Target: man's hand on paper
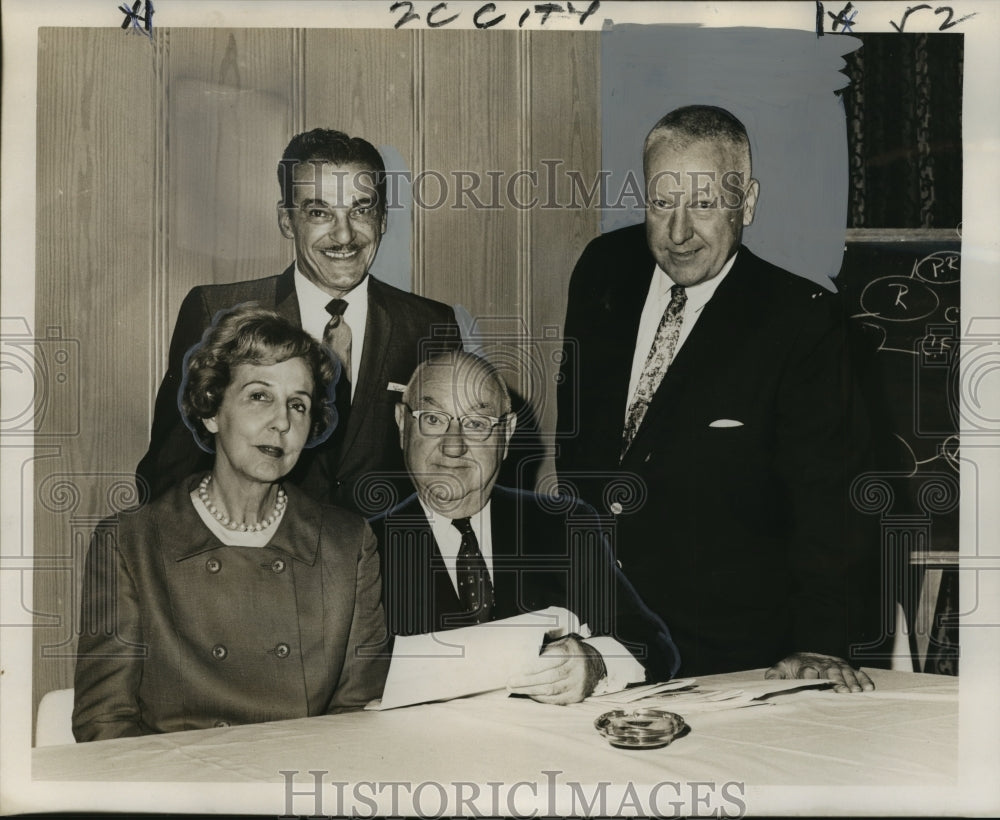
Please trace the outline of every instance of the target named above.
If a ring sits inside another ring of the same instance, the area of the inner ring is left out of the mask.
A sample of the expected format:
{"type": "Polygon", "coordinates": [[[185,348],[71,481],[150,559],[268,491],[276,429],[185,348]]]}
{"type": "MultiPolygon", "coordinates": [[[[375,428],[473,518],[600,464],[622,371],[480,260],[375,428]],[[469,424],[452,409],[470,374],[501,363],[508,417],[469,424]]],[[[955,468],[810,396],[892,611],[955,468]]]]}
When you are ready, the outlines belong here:
{"type": "Polygon", "coordinates": [[[581,701],[589,695],[606,673],[604,663],[598,651],[573,634],[545,644],[541,654],[523,669],[521,673],[510,678],[507,683],[508,690],[513,693],[526,695],[540,702],[560,705],[564,705],[581,701]]]}
{"type": "Polygon", "coordinates": [[[828,679],[835,682],[835,692],[850,692],[873,691],[875,687],[869,676],[861,670],[854,669],[847,661],[835,656],[806,652],[792,653],[766,671],[765,679],[828,679]]]}

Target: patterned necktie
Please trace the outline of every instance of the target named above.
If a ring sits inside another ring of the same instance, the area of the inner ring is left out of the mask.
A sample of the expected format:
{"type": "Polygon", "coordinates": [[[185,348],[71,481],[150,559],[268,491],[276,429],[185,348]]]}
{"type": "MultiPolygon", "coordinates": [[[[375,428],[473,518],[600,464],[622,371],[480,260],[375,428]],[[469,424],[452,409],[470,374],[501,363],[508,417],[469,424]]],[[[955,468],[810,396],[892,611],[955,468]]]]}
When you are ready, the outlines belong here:
{"type": "Polygon", "coordinates": [[[685,288],[675,284],[671,289],[671,299],[661,319],[637,386],[636,391],[627,413],[623,436],[620,460],[623,459],[637,432],[654,394],[658,388],[673,358],[683,319],[684,306],[687,299],[685,288]]]}
{"type": "Polygon", "coordinates": [[[490,620],[494,602],[494,590],[490,579],[485,560],[481,552],[469,518],[462,518],[451,521],[452,525],[463,535],[456,565],[459,597],[468,613],[473,615],[473,623],[482,623],[490,620]]]}
{"type": "Polygon", "coordinates": [[[333,299],[326,306],[326,310],[331,316],[323,331],[323,342],[336,354],[342,365],[342,372],[336,388],[338,409],[342,405],[349,408],[351,397],[351,391],[352,369],[351,365],[352,335],[350,326],[344,319],[344,313],[348,304],[344,299],[333,299]]]}

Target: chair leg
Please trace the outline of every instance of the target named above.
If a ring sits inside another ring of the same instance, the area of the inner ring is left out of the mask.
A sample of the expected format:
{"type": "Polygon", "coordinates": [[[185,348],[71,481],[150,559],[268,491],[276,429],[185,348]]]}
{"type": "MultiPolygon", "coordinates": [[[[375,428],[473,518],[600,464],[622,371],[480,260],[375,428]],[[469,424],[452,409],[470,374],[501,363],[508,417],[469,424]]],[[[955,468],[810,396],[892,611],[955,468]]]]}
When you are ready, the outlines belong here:
{"type": "Polygon", "coordinates": [[[913,640],[902,605],[897,602],[895,606],[895,630],[892,651],[891,669],[895,671],[903,671],[910,672],[919,671],[913,649],[913,640]]]}
{"type": "Polygon", "coordinates": [[[933,622],[943,575],[943,569],[939,567],[927,567],[924,571],[924,576],[917,607],[914,626],[914,635],[917,649],[916,656],[919,671],[923,671],[926,667],[928,649],[933,629],[933,622]]]}

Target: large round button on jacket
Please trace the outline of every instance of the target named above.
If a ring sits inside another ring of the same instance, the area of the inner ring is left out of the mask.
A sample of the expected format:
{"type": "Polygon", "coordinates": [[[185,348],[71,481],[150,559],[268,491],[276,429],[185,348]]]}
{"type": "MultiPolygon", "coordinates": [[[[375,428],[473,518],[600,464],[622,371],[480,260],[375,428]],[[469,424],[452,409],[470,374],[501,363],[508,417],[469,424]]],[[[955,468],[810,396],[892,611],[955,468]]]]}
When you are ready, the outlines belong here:
{"type": "Polygon", "coordinates": [[[208,559],[205,564],[206,570],[210,573],[218,573],[221,569],[221,561],[218,559],[213,557],[208,559]]]}
{"type": "Polygon", "coordinates": [[[285,643],[279,643],[274,650],[275,654],[279,659],[283,659],[287,657],[290,653],[290,647],[285,643]]]}
{"type": "Polygon", "coordinates": [[[213,657],[219,660],[223,660],[227,657],[228,653],[227,649],[224,645],[218,644],[213,647],[212,652],[213,657]]]}

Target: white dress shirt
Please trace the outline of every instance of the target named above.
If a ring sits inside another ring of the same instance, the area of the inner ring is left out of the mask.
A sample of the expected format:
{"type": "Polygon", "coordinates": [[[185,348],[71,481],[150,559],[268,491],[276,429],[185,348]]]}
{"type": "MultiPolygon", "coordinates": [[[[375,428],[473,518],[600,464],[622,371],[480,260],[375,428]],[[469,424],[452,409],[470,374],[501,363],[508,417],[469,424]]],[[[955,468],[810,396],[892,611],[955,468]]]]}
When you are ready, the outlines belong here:
{"type": "MultiPolygon", "coordinates": [[[[628,412],[634,397],[660,322],[671,298],[671,289],[674,283],[658,264],[654,270],[639,324],[624,415],[627,422],[628,412]]],[[[702,311],[732,267],[736,257],[734,253],[716,276],[692,286],[686,287],[687,300],[685,304],[680,331],[674,351],[675,357],[690,334],[702,311]]]]}
{"type": "MultiPolygon", "coordinates": [[[[343,315],[343,319],[351,329],[351,397],[353,401],[358,381],[358,366],[362,359],[367,318],[369,277],[367,274],[356,287],[342,297],[347,303],[347,307],[343,315]]],[[[294,278],[300,316],[303,329],[316,339],[322,342],[324,330],[331,316],[325,309],[332,297],[304,276],[300,271],[296,263],[294,278]]]]}
{"type": "MultiPolygon", "coordinates": [[[[436,513],[425,505],[422,500],[420,502],[432,530],[434,537],[447,569],[454,589],[458,593],[457,566],[457,558],[461,547],[462,535],[452,523],[451,519],[436,513]]],[[[484,508],[470,517],[470,523],[478,541],[480,551],[483,557],[492,583],[494,577],[492,555],[491,503],[487,502],[484,508]]]]}
{"type": "MultiPolygon", "coordinates": [[[[617,640],[609,636],[591,637],[587,626],[582,624],[580,632],[585,641],[600,653],[605,665],[606,675],[596,686],[593,695],[622,690],[630,684],[643,682],[645,678],[644,669],[631,653],[617,640]]],[[[457,571],[457,558],[461,545],[462,535],[446,516],[436,513],[421,501],[421,505],[447,569],[454,589],[458,592],[457,571]]],[[[470,517],[470,523],[478,541],[491,581],[494,579],[492,550],[491,501],[484,508],[470,517]]]]}

